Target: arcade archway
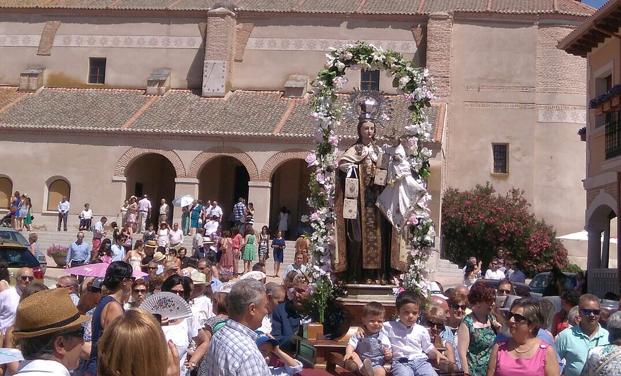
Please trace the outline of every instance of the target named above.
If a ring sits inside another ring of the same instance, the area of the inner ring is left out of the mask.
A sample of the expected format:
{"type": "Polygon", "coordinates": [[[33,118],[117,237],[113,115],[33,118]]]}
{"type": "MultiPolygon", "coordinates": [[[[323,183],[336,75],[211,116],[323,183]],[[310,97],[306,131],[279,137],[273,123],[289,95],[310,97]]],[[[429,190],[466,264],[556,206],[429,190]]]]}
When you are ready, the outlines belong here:
{"type": "Polygon", "coordinates": [[[239,197],[248,198],[248,189],[249,176],[248,171],[240,161],[230,156],[222,156],[211,159],[203,165],[198,174],[199,184],[199,198],[205,201],[210,200],[216,200],[222,208],[224,212],[224,223],[228,224],[233,205],[239,197]]]}
{"type": "Polygon", "coordinates": [[[127,198],[133,195],[139,198],[143,195],[147,194],[153,206],[150,222],[156,224],[159,211],[160,200],[164,197],[170,206],[175,194],[175,182],[176,174],[174,166],[167,158],[162,155],[154,153],[149,153],[141,156],[134,160],[126,169],[126,186],[127,198]]]}
{"type": "Polygon", "coordinates": [[[298,231],[301,215],[309,213],[309,208],[307,203],[307,199],[310,195],[309,186],[310,170],[306,165],[305,161],[300,159],[292,159],[281,164],[273,173],[271,179],[270,222],[270,229],[275,231],[278,227],[278,222],[280,210],[284,206],[290,211],[288,224],[289,232],[288,239],[294,239],[298,231]]]}

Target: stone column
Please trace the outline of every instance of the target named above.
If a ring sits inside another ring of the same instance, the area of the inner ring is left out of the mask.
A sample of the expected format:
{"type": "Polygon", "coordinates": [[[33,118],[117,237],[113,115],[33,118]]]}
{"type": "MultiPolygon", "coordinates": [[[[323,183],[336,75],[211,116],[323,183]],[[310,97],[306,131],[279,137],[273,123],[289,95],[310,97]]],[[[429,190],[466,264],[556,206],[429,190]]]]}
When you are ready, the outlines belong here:
{"type": "Polygon", "coordinates": [[[248,184],[249,188],[248,201],[253,203],[255,209],[254,220],[254,228],[258,231],[265,225],[269,226],[270,205],[271,193],[271,183],[268,181],[249,181],[248,184]]]}
{"type": "Polygon", "coordinates": [[[605,227],[604,232],[602,248],[601,259],[601,267],[604,268],[608,268],[609,266],[610,252],[610,220],[608,220],[605,227]]]}
{"type": "MultiPolygon", "coordinates": [[[[175,178],[175,199],[185,195],[189,195],[194,198],[198,198],[199,188],[199,180],[196,178],[175,178]]],[[[173,216],[172,223],[178,222],[181,227],[182,207],[173,207],[173,216]]],[[[172,205],[172,203],[169,204],[172,205]]]]}
{"type": "Polygon", "coordinates": [[[227,8],[218,8],[209,11],[207,17],[207,22],[203,78],[202,87],[202,96],[215,97],[223,97],[230,87],[231,69],[234,55],[236,22],[236,14],[227,8]]]}
{"type": "MultiPolygon", "coordinates": [[[[114,198],[112,202],[116,203],[109,208],[109,212],[105,214],[108,218],[108,224],[116,220],[119,210],[120,205],[126,200],[128,199],[127,194],[127,178],[124,176],[112,176],[112,183],[116,190],[119,194],[118,198],[114,198]]],[[[97,222],[93,219],[93,225],[97,222]]],[[[98,217],[95,215],[94,219],[98,217]]]]}
{"type": "Polygon", "coordinates": [[[449,96],[450,92],[450,74],[452,31],[452,18],[450,14],[443,12],[437,12],[430,14],[427,26],[426,61],[426,65],[429,70],[434,82],[435,89],[434,94],[439,97],[445,98],[449,96]]]}

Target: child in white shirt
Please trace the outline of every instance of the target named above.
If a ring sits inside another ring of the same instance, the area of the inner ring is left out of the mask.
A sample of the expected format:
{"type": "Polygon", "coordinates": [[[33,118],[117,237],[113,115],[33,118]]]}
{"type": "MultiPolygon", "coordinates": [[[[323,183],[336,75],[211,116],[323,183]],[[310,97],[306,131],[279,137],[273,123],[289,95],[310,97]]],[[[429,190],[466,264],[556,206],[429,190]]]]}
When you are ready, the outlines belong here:
{"type": "Polygon", "coordinates": [[[285,376],[294,375],[300,373],[303,368],[303,364],[290,356],[280,349],[278,345],[278,341],[271,337],[262,333],[260,333],[256,340],[257,347],[263,356],[270,370],[271,375],[280,376],[285,376]],[[275,365],[275,360],[277,363],[280,359],[285,365],[275,365]]]}
{"type": "Polygon", "coordinates": [[[391,321],[384,323],[382,331],[388,338],[391,344],[392,352],[392,364],[391,373],[395,376],[437,376],[436,372],[429,361],[429,359],[447,359],[439,353],[431,341],[429,333],[426,328],[416,323],[420,313],[421,305],[419,298],[413,293],[405,291],[399,294],[396,300],[397,311],[399,318],[395,321],[391,321]]]}

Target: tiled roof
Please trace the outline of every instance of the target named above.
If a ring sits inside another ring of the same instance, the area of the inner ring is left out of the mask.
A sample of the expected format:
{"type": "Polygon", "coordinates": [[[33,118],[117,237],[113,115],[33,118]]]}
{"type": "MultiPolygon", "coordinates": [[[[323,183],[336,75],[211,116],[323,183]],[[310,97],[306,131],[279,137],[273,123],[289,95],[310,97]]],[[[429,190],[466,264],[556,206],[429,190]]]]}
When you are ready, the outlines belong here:
{"type": "MultiPolygon", "coordinates": [[[[145,96],[143,90],[73,89],[57,89],[47,88],[23,97],[13,88],[0,89],[0,103],[14,103],[9,106],[0,106],[0,128],[129,132],[173,134],[222,135],[310,138],[314,132],[314,125],[307,98],[284,98],[281,92],[249,91],[235,91],[220,99],[204,98],[188,90],[172,90],[162,96],[145,96]]],[[[393,111],[391,119],[385,126],[399,128],[407,124],[409,115],[406,102],[396,95],[393,99],[393,111]]],[[[336,133],[346,137],[355,137],[355,124],[344,117],[336,133]]],[[[437,128],[442,126],[443,116],[439,116],[439,107],[434,106],[430,111],[430,121],[436,129],[433,134],[441,135],[437,128]]],[[[343,101],[348,96],[342,95],[338,101],[343,101]]]]}
{"type": "MultiPolygon", "coordinates": [[[[311,13],[406,14],[427,14],[440,11],[447,12],[486,12],[497,13],[530,14],[553,13],[578,16],[587,16],[593,13],[594,9],[575,0],[238,0],[233,2],[241,12],[278,12],[311,13]]],[[[119,9],[156,10],[160,9],[183,10],[208,10],[219,1],[215,0],[0,0],[0,8],[65,8],[88,9],[119,9]]]]}
{"type": "Polygon", "coordinates": [[[11,105],[25,94],[17,91],[17,89],[13,87],[2,87],[0,90],[0,112],[7,106],[11,105]]]}

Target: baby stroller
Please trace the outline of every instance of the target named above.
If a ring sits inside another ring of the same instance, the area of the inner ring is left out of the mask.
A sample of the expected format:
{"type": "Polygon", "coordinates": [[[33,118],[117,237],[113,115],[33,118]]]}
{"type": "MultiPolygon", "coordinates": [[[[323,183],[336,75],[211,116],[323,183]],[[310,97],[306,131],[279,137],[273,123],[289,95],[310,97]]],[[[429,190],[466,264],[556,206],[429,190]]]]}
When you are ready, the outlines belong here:
{"type": "Polygon", "coordinates": [[[0,221],[0,227],[12,227],[12,215],[9,211],[0,221]]]}

